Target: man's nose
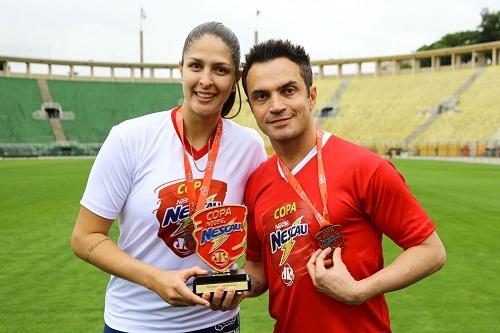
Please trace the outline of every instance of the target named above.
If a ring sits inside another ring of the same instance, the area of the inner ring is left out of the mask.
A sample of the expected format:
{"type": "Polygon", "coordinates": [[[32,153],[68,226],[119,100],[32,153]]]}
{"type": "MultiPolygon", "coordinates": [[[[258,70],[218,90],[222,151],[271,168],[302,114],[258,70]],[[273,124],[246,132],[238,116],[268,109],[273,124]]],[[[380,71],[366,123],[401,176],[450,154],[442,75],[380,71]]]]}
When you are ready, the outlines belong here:
{"type": "Polygon", "coordinates": [[[279,112],[283,111],[286,107],[286,106],[283,102],[282,97],[278,94],[271,94],[270,99],[270,111],[273,112],[279,112]]]}

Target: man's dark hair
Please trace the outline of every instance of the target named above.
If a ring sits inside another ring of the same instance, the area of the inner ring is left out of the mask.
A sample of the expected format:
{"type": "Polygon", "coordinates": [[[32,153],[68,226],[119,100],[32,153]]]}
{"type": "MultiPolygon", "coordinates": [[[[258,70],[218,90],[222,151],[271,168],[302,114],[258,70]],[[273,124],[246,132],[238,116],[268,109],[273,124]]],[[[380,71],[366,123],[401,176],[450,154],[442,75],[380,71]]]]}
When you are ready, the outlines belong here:
{"type": "MultiPolygon", "coordinates": [[[[247,76],[250,69],[253,64],[267,62],[282,57],[286,58],[295,63],[300,67],[300,71],[305,83],[306,87],[309,88],[312,86],[312,71],[310,61],[310,57],[302,46],[293,44],[288,40],[278,40],[273,39],[254,45],[245,57],[245,62],[243,66],[242,79],[242,84],[245,92],[248,96],[246,81],[247,76]]],[[[307,90],[309,95],[309,89],[307,90]]]]}

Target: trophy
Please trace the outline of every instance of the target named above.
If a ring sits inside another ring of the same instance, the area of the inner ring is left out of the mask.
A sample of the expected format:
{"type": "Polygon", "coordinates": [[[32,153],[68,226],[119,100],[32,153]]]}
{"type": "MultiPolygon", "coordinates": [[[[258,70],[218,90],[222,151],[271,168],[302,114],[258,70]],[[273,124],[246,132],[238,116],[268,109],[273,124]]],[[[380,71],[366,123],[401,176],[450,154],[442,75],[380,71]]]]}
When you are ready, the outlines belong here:
{"type": "Polygon", "coordinates": [[[197,254],[212,270],[211,274],[195,277],[193,284],[193,293],[200,295],[207,291],[213,293],[219,285],[223,287],[226,292],[230,287],[237,291],[245,291],[251,289],[251,283],[247,274],[239,270],[231,270],[231,267],[239,257],[243,255],[246,236],[246,222],[247,208],[242,205],[223,205],[221,206],[215,206],[198,211],[192,217],[194,226],[193,237],[196,243],[196,250],[197,254]]]}

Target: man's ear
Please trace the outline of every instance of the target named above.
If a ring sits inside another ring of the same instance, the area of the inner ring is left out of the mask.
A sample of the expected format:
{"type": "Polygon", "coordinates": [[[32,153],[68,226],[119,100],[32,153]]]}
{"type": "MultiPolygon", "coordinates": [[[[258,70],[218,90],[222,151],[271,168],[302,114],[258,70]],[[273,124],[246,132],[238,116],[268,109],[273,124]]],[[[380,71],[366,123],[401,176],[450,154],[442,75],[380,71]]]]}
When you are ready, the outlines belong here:
{"type": "Polygon", "coordinates": [[[183,62],[181,59],[178,64],[181,76],[182,79],[183,73],[183,62]]]}
{"type": "Polygon", "coordinates": [[[311,86],[310,89],[310,102],[311,110],[313,109],[316,104],[317,98],[317,90],[315,86],[311,86]]]}

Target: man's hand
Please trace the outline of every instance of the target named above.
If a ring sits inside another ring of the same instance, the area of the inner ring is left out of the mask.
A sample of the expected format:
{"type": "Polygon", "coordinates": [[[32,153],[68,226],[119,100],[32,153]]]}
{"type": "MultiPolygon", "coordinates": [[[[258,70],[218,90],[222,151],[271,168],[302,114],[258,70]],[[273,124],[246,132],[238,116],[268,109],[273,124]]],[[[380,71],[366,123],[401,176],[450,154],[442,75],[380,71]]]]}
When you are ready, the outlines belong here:
{"type": "Polygon", "coordinates": [[[341,248],[336,248],[333,254],[333,266],[329,267],[329,259],[326,259],[331,252],[331,248],[327,248],[323,250],[318,249],[311,257],[307,264],[307,269],[314,285],[317,290],[335,299],[348,304],[360,304],[366,300],[362,296],[360,288],[360,283],[354,279],[343,262],[341,256],[341,248]]]}
{"type": "Polygon", "coordinates": [[[212,310],[218,310],[225,311],[235,309],[241,302],[244,298],[248,296],[248,292],[236,292],[232,287],[225,292],[223,287],[219,286],[213,294],[212,296],[210,292],[205,292],[202,296],[202,298],[210,302],[210,306],[212,310]]]}

